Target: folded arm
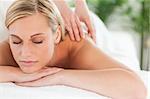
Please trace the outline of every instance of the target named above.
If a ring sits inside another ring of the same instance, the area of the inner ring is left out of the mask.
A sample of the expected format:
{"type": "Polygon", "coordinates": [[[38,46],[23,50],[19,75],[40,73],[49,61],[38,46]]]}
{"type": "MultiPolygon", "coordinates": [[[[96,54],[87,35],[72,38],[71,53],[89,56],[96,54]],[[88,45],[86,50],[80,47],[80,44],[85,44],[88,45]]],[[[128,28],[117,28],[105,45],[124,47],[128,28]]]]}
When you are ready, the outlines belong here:
{"type": "Polygon", "coordinates": [[[63,85],[74,87],[83,89],[87,90],[109,97],[113,99],[145,99],[146,95],[146,93],[145,88],[143,84],[140,80],[134,73],[124,69],[119,68],[115,68],[113,69],[95,70],[65,70],[61,72],[58,73],[61,78],[61,80],[60,84],[65,84],[63,85]]]}

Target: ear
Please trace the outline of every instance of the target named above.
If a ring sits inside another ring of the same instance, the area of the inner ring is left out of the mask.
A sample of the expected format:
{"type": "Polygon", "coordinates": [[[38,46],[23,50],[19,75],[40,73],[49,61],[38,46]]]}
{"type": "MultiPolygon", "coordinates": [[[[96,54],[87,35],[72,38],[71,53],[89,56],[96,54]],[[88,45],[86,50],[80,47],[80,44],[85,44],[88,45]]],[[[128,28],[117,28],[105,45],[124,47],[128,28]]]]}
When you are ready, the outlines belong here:
{"type": "Polygon", "coordinates": [[[60,42],[61,38],[61,29],[59,25],[54,35],[54,43],[57,44],[60,42]]]}

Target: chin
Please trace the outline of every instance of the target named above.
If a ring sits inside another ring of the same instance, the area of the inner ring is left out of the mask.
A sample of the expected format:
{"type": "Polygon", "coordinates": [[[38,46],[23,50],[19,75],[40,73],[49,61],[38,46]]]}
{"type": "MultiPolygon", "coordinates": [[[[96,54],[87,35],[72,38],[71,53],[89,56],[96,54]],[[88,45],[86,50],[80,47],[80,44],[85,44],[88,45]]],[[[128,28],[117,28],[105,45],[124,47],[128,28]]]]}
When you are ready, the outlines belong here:
{"type": "Polygon", "coordinates": [[[36,63],[34,64],[25,64],[18,62],[20,69],[25,73],[34,73],[42,69],[44,67],[42,66],[41,65],[36,63]]]}
{"type": "Polygon", "coordinates": [[[20,67],[21,70],[25,73],[34,73],[40,70],[42,68],[34,68],[24,67],[20,67]]]}

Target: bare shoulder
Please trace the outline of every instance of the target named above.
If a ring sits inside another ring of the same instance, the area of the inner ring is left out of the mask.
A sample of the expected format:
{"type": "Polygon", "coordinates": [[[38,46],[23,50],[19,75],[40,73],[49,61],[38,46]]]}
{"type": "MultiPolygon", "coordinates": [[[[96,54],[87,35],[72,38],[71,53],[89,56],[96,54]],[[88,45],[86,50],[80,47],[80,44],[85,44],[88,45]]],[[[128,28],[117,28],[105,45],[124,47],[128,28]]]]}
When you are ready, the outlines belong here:
{"type": "Polygon", "coordinates": [[[0,66],[17,66],[17,65],[13,57],[10,49],[9,44],[7,40],[6,40],[2,42],[0,42],[0,66]]]}
{"type": "Polygon", "coordinates": [[[126,67],[122,64],[118,62],[105,53],[99,48],[96,45],[92,40],[91,38],[87,36],[87,37],[83,39],[79,42],[71,42],[71,46],[70,59],[71,59],[70,61],[70,65],[72,68],[79,69],[98,69],[115,68],[124,68],[126,67]]]}

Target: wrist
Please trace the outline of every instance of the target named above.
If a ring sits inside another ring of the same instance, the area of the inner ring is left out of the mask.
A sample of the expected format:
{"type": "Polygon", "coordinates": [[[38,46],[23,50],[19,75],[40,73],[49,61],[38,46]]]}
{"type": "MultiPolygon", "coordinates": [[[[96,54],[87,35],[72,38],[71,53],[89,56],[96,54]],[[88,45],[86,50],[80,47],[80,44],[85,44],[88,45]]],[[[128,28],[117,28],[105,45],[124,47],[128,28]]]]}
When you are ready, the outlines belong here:
{"type": "Polygon", "coordinates": [[[75,3],[76,7],[81,6],[83,7],[83,5],[86,6],[86,0],[75,0],[75,3]]]}
{"type": "Polygon", "coordinates": [[[76,4],[76,10],[80,12],[82,13],[83,12],[87,12],[88,11],[88,7],[85,1],[85,0],[84,1],[80,0],[76,0],[75,6],[76,4]],[[81,10],[82,11],[80,11],[80,10],[81,10]]]}

